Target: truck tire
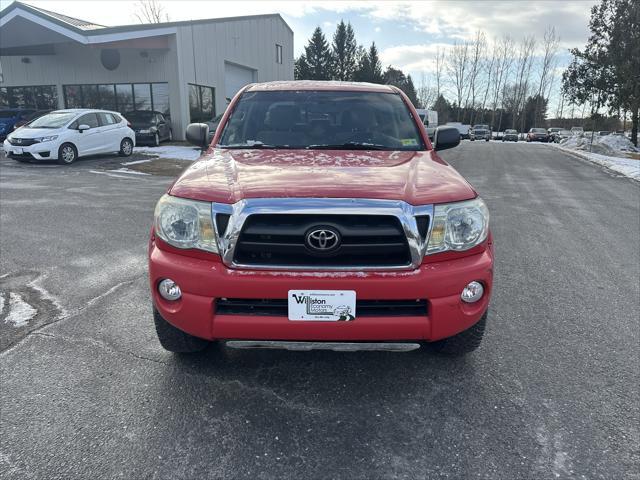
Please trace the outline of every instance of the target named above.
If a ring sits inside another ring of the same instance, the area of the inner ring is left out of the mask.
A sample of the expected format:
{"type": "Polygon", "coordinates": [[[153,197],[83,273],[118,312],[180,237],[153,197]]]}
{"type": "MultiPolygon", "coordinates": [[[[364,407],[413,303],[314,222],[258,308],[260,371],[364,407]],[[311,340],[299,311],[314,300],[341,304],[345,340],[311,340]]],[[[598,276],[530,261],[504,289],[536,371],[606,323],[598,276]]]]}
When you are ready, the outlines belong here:
{"type": "Polygon", "coordinates": [[[195,353],[204,350],[210,343],[209,341],[190,335],[180,330],[167,322],[154,307],[153,314],[155,326],[158,338],[163,348],[174,353],[195,353]]]}
{"type": "Polygon", "coordinates": [[[468,329],[454,336],[430,343],[429,346],[438,353],[451,356],[461,356],[474,351],[480,346],[485,330],[488,312],[485,312],[479,321],[474,325],[468,329]]]}

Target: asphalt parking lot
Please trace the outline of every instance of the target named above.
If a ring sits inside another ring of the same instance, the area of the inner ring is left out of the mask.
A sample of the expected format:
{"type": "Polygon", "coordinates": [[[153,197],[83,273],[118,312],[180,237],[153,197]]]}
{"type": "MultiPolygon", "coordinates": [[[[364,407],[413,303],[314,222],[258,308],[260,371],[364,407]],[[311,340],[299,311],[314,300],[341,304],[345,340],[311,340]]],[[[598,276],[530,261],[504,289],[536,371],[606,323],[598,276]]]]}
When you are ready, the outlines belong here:
{"type": "Polygon", "coordinates": [[[69,166],[21,164],[0,157],[0,284],[5,306],[0,318],[1,362],[0,415],[0,476],[5,479],[56,478],[376,478],[605,479],[640,478],[640,328],[640,185],[545,145],[465,142],[443,154],[480,192],[491,210],[497,257],[495,284],[487,334],[480,349],[466,358],[452,359],[421,351],[400,354],[261,351],[233,351],[214,346],[197,358],[178,358],[160,348],[153,329],[146,274],[145,250],[154,204],[172,180],[169,176],[117,174],[121,158],[91,159],[69,166]],[[10,302],[19,298],[36,313],[21,327],[8,320],[10,302]]]}

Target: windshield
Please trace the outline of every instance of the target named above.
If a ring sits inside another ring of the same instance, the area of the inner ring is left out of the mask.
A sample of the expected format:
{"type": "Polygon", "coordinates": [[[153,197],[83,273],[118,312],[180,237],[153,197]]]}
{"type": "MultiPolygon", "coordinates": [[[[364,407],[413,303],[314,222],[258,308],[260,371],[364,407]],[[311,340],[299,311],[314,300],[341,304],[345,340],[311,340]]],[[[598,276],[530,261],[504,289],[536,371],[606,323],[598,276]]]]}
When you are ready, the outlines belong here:
{"type": "Polygon", "coordinates": [[[539,128],[533,128],[532,131],[534,133],[547,133],[545,129],[539,128]]]}
{"type": "Polygon", "coordinates": [[[472,128],[476,129],[480,129],[489,130],[488,125],[477,125],[472,128]]]}
{"type": "Polygon", "coordinates": [[[504,132],[508,134],[513,134],[517,133],[517,131],[512,129],[508,129],[504,132]]]}
{"type": "Polygon", "coordinates": [[[58,128],[62,127],[71,120],[78,114],[74,112],[53,112],[36,119],[27,125],[25,126],[28,128],[58,128]]]}
{"type": "Polygon", "coordinates": [[[8,110],[3,110],[5,111],[0,111],[0,118],[11,118],[15,117],[18,113],[19,112],[8,110]]]}
{"type": "Polygon", "coordinates": [[[424,150],[425,146],[408,108],[399,95],[391,93],[342,91],[259,91],[244,93],[236,105],[225,127],[218,146],[230,148],[374,149],[379,150],[424,150]]]}

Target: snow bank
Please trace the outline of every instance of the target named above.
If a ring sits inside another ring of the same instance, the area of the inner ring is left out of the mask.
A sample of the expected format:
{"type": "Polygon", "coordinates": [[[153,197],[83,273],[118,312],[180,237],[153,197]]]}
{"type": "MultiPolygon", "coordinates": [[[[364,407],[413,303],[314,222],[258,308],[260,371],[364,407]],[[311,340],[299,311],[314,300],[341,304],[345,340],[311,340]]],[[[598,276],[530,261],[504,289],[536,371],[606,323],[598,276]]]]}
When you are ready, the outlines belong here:
{"type": "Polygon", "coordinates": [[[591,162],[601,165],[611,170],[633,179],[640,181],[640,160],[606,155],[585,151],[570,148],[566,148],[564,141],[562,144],[550,144],[561,150],[564,150],[572,153],[591,162]]]}
{"type": "Polygon", "coordinates": [[[563,140],[560,144],[562,147],[574,150],[587,151],[591,148],[591,153],[595,153],[610,156],[622,156],[621,153],[628,152],[636,152],[640,151],[633,145],[629,139],[621,135],[594,136],[593,143],[591,147],[591,137],[587,135],[583,137],[577,136],[573,136],[563,140]]]}
{"type": "Polygon", "coordinates": [[[200,150],[201,149],[189,146],[171,145],[165,145],[167,146],[151,147],[143,146],[139,147],[135,147],[135,153],[143,153],[157,156],[160,158],[164,158],[189,161],[196,161],[200,156],[200,150]]]}

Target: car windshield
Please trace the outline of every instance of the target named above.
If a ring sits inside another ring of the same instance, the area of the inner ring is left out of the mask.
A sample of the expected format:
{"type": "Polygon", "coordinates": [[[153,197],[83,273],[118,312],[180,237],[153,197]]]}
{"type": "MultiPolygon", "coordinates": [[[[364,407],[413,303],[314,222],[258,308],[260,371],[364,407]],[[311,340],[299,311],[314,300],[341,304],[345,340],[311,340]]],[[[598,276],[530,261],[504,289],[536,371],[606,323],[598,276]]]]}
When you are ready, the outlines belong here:
{"type": "Polygon", "coordinates": [[[9,110],[4,110],[0,111],[0,118],[11,118],[15,117],[18,113],[17,111],[9,110]]]}
{"type": "Polygon", "coordinates": [[[225,127],[218,146],[224,148],[279,148],[357,150],[422,150],[426,149],[414,119],[399,94],[391,93],[350,91],[261,91],[244,93],[236,105],[225,127]]]}
{"type": "Polygon", "coordinates": [[[488,125],[477,125],[472,128],[476,129],[481,129],[488,130],[488,125]]]}
{"type": "Polygon", "coordinates": [[[547,133],[545,129],[541,128],[533,128],[532,131],[534,133],[547,133]]]}
{"type": "Polygon", "coordinates": [[[34,120],[25,127],[30,128],[59,128],[63,126],[78,114],[74,112],[52,112],[34,120]]]}
{"type": "Polygon", "coordinates": [[[513,134],[517,133],[516,130],[510,129],[508,129],[504,132],[508,134],[513,134]]]}

